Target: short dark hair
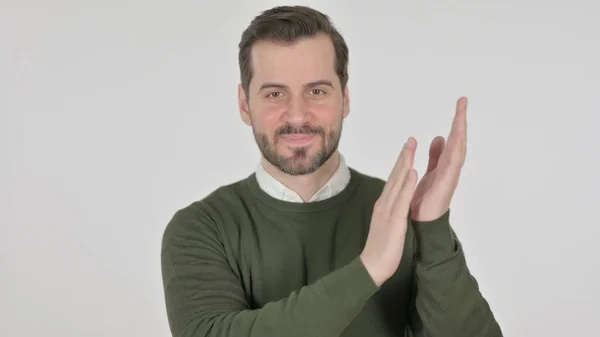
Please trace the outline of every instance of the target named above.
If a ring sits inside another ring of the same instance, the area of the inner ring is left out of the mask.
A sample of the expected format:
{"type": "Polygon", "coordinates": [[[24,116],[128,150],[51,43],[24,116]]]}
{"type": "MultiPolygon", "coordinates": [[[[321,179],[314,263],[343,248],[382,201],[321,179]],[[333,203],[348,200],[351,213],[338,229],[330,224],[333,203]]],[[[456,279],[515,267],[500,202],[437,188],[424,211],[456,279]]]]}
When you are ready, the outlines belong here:
{"type": "Polygon", "coordinates": [[[276,6],[257,15],[243,33],[239,45],[239,52],[238,56],[242,86],[248,99],[249,85],[253,75],[251,63],[251,49],[255,42],[262,40],[271,41],[279,43],[293,43],[304,37],[313,37],[320,33],[326,34],[331,38],[335,52],[335,70],[339,78],[343,93],[348,81],[348,47],[343,37],[334,26],[329,17],[321,12],[306,6],[276,6]]]}

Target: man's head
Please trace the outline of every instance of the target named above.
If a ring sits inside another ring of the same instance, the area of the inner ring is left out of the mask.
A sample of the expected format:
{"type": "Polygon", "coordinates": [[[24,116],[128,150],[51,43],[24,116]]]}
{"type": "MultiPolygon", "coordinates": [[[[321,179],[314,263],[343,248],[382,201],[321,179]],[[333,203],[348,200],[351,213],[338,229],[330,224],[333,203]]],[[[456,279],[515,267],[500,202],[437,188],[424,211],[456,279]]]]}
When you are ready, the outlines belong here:
{"type": "Polygon", "coordinates": [[[281,171],[291,175],[301,175],[311,173],[323,165],[337,150],[340,138],[343,119],[349,114],[349,99],[347,87],[348,75],[348,49],[343,38],[334,27],[327,16],[311,8],[300,6],[281,6],[265,11],[255,18],[244,32],[239,45],[239,62],[241,77],[238,94],[241,115],[244,122],[252,127],[256,141],[264,158],[281,171]]]}

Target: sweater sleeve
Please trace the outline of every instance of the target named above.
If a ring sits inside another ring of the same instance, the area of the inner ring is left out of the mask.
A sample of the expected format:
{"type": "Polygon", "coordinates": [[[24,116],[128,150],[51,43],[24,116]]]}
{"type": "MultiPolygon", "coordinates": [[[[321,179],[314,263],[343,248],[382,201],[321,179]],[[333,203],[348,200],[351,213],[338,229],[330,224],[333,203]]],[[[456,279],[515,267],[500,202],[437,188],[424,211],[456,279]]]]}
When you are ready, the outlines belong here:
{"type": "Polygon", "coordinates": [[[250,309],[248,296],[244,291],[242,284],[228,263],[218,231],[208,216],[179,211],[170,222],[163,236],[161,260],[163,282],[167,313],[171,332],[174,337],[276,337],[284,336],[293,337],[317,336],[333,337],[341,334],[378,288],[371,278],[358,256],[347,265],[329,274],[312,284],[302,287],[285,298],[268,304],[259,309],[250,309]]]}
{"type": "Polygon", "coordinates": [[[481,293],[477,282],[468,269],[462,247],[450,225],[449,220],[450,210],[438,219],[426,222],[412,222],[415,234],[416,247],[415,258],[415,268],[410,317],[410,332],[417,337],[450,337],[454,336],[469,337],[502,337],[502,332],[492,312],[488,303],[481,293]]]}

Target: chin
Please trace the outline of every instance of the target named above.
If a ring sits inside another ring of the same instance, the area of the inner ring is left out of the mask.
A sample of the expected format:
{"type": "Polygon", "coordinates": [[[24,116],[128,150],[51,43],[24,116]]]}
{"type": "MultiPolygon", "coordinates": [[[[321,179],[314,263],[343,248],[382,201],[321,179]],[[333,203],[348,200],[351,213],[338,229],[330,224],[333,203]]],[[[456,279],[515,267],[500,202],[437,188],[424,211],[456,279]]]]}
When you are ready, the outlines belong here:
{"type": "Polygon", "coordinates": [[[270,142],[266,136],[257,137],[258,144],[263,156],[269,163],[283,172],[289,175],[297,176],[311,174],[320,168],[331,156],[335,151],[335,149],[330,149],[324,145],[324,139],[319,136],[308,141],[304,140],[287,141],[284,139],[280,139],[275,143],[270,142]]]}
{"type": "Polygon", "coordinates": [[[298,147],[293,149],[287,148],[283,151],[279,151],[276,156],[269,158],[272,164],[285,173],[291,175],[303,175],[311,173],[318,169],[321,165],[318,153],[313,153],[310,148],[304,147],[298,147]]]}
{"type": "Polygon", "coordinates": [[[319,169],[319,166],[315,165],[314,162],[300,163],[296,163],[288,162],[284,165],[278,166],[279,170],[289,175],[296,176],[308,175],[314,172],[319,169]]]}

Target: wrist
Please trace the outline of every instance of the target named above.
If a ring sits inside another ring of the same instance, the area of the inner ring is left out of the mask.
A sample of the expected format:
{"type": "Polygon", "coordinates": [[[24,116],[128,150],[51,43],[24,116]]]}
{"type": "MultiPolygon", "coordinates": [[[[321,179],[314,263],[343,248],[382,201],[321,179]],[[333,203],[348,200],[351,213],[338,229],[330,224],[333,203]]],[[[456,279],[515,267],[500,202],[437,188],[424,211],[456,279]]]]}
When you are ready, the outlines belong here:
{"type": "Polygon", "coordinates": [[[378,263],[376,263],[373,259],[369,258],[365,253],[360,254],[360,259],[368,273],[377,287],[379,287],[390,277],[383,271],[382,271],[378,263]]]}
{"type": "Polygon", "coordinates": [[[412,221],[412,225],[414,230],[417,247],[416,255],[418,260],[422,262],[434,262],[443,260],[454,254],[457,248],[457,242],[451,227],[449,219],[450,215],[450,211],[448,211],[441,216],[433,220],[427,221],[412,221]]]}

